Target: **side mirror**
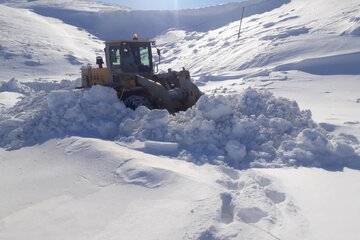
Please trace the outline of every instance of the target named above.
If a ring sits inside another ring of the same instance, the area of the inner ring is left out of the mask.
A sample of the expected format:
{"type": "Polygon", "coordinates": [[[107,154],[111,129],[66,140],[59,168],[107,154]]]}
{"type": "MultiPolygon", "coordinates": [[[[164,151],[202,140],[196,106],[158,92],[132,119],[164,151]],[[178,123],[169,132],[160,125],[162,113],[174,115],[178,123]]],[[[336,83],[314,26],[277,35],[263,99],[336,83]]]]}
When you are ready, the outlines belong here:
{"type": "Polygon", "coordinates": [[[99,57],[96,57],[96,63],[99,67],[100,68],[104,67],[102,66],[104,63],[103,58],[101,56],[97,56],[99,57]]]}
{"type": "Polygon", "coordinates": [[[156,72],[160,71],[159,70],[159,67],[158,66],[160,65],[161,61],[161,53],[160,49],[156,48],[159,59],[157,64],[156,65],[156,72]]]}

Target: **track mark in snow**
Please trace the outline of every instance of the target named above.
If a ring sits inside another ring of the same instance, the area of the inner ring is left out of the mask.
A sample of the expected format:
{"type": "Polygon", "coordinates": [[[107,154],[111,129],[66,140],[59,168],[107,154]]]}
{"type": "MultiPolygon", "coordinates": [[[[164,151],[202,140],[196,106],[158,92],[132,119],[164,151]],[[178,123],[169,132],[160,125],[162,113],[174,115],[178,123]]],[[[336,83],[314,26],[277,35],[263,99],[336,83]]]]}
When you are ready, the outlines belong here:
{"type": "Polygon", "coordinates": [[[279,23],[282,22],[289,21],[290,20],[299,18],[299,16],[291,16],[280,20],[279,23]]]}
{"type": "Polygon", "coordinates": [[[309,33],[310,28],[302,27],[298,28],[289,28],[287,29],[283,32],[281,32],[278,34],[269,35],[261,38],[263,40],[272,40],[283,39],[285,38],[298,36],[300,35],[309,33]]]}
{"type": "Polygon", "coordinates": [[[253,208],[241,208],[238,213],[239,218],[244,222],[247,223],[256,223],[260,221],[263,218],[268,216],[268,213],[256,207],[251,207],[253,208]]]}
{"type": "Polygon", "coordinates": [[[279,23],[287,21],[294,19],[296,19],[300,17],[298,16],[293,16],[289,17],[282,19],[277,22],[271,22],[263,24],[263,28],[269,28],[279,23]]]}
{"type": "Polygon", "coordinates": [[[214,226],[210,226],[212,227],[208,227],[210,228],[201,233],[200,238],[199,236],[198,240],[218,240],[220,239],[216,237],[216,232],[217,232],[214,226]]]}
{"type": "Polygon", "coordinates": [[[227,193],[223,193],[220,195],[222,202],[222,204],[220,214],[220,219],[222,223],[224,223],[228,224],[232,222],[233,222],[234,216],[234,206],[232,202],[232,198],[231,194],[227,193]]]}
{"type": "Polygon", "coordinates": [[[70,156],[80,152],[88,150],[90,148],[90,144],[86,142],[84,142],[78,139],[64,139],[66,140],[59,141],[56,145],[57,148],[64,148],[64,150],[65,154],[70,156]]]}
{"type": "Polygon", "coordinates": [[[263,84],[260,84],[259,87],[266,87],[275,83],[271,81],[263,84]]]}
{"type": "Polygon", "coordinates": [[[42,65],[39,61],[34,61],[28,60],[30,61],[25,61],[24,64],[28,66],[34,67],[42,65]]]}
{"type": "Polygon", "coordinates": [[[75,65],[79,65],[83,64],[78,60],[78,58],[71,54],[66,54],[68,55],[64,55],[64,56],[70,64],[75,65]]]}
{"type": "Polygon", "coordinates": [[[224,179],[218,179],[216,182],[224,187],[229,190],[238,192],[244,188],[245,184],[243,181],[239,181],[239,172],[231,168],[227,167],[220,167],[221,171],[225,174],[224,177],[224,179]]]}
{"type": "Polygon", "coordinates": [[[115,171],[115,174],[121,178],[127,183],[137,185],[148,188],[157,188],[162,186],[167,183],[172,181],[173,177],[170,171],[163,169],[144,166],[133,166],[129,161],[129,164],[123,165],[115,171]]]}
{"type": "Polygon", "coordinates": [[[300,61],[277,66],[275,69],[277,71],[282,71],[297,70],[305,72],[312,74],[321,75],[356,75],[360,74],[360,67],[359,69],[360,61],[360,52],[354,52],[354,53],[334,55],[316,58],[311,58],[300,61]]]}
{"type": "Polygon", "coordinates": [[[325,123],[319,123],[319,126],[329,132],[332,132],[336,130],[337,126],[333,124],[325,123]]]}
{"type": "Polygon", "coordinates": [[[360,103],[360,99],[359,97],[356,101],[356,103],[360,103]]]}
{"type": "Polygon", "coordinates": [[[344,122],[344,124],[351,125],[356,125],[360,123],[359,121],[346,121],[348,122],[344,122]]]}
{"type": "Polygon", "coordinates": [[[270,23],[265,23],[263,26],[263,28],[269,28],[275,25],[275,23],[273,22],[268,22],[270,23]]]}
{"type": "Polygon", "coordinates": [[[270,35],[260,38],[263,40],[273,40],[282,39],[295,36],[299,36],[300,35],[309,33],[309,30],[311,29],[304,27],[301,27],[297,28],[289,28],[284,30],[286,31],[281,32],[281,30],[278,34],[270,35]]]}

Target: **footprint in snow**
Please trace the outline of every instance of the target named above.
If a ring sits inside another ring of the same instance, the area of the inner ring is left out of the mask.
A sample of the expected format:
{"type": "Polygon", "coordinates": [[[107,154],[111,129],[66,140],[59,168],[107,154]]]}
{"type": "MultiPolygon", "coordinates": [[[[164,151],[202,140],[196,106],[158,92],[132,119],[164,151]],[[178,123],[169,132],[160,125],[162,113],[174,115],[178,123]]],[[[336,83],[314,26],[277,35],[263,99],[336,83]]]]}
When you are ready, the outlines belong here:
{"type": "Polygon", "coordinates": [[[232,202],[232,197],[230,193],[223,193],[220,195],[222,202],[220,213],[220,221],[223,223],[229,224],[229,223],[233,222],[234,216],[234,206],[232,202]]]}
{"type": "Polygon", "coordinates": [[[260,221],[263,218],[268,216],[268,213],[256,207],[251,207],[253,208],[242,208],[238,210],[237,216],[245,223],[256,223],[260,221]]]}
{"type": "Polygon", "coordinates": [[[258,186],[265,187],[271,184],[271,180],[267,178],[261,176],[257,176],[256,181],[256,182],[260,185],[258,186]]]}
{"type": "Polygon", "coordinates": [[[239,191],[243,189],[245,185],[245,183],[241,181],[240,182],[236,181],[228,180],[217,180],[217,183],[230,190],[235,190],[239,191]]]}
{"type": "Polygon", "coordinates": [[[267,189],[265,190],[265,194],[273,203],[278,204],[284,201],[285,201],[286,197],[286,195],[284,193],[273,190],[267,189]]]}
{"type": "Polygon", "coordinates": [[[236,170],[232,168],[226,167],[221,167],[222,172],[229,177],[234,180],[238,180],[240,176],[239,177],[239,172],[236,170]]]}

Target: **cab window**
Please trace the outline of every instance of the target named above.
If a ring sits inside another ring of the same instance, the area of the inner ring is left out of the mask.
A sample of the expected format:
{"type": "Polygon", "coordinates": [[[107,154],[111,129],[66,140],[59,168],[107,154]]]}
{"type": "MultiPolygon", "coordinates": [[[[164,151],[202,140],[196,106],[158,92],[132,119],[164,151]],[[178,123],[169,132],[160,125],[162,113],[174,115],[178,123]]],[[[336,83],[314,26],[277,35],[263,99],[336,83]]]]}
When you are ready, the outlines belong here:
{"type": "Polygon", "coordinates": [[[120,54],[120,47],[111,47],[110,50],[110,58],[111,66],[116,68],[118,67],[119,69],[121,65],[120,54]]]}
{"type": "Polygon", "coordinates": [[[141,64],[146,67],[150,67],[149,50],[149,48],[145,46],[146,47],[140,47],[140,56],[141,64]]]}

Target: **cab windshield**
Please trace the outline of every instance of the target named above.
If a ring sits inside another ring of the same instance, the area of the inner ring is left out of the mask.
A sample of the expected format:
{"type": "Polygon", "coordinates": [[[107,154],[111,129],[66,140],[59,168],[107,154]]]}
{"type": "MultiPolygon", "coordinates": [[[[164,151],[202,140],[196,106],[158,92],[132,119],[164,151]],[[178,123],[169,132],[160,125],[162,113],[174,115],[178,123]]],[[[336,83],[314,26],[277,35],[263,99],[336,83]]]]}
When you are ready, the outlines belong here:
{"type": "Polygon", "coordinates": [[[110,56],[111,64],[113,68],[120,68],[124,72],[132,73],[143,72],[152,72],[153,67],[152,64],[152,59],[151,48],[150,43],[128,42],[124,42],[119,46],[114,46],[110,48],[110,56]]]}

